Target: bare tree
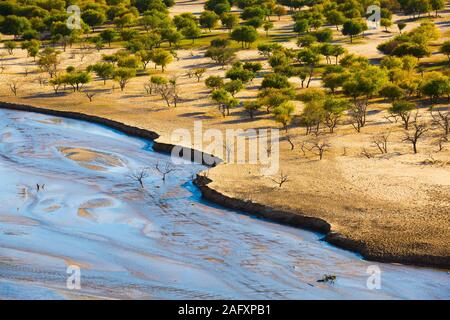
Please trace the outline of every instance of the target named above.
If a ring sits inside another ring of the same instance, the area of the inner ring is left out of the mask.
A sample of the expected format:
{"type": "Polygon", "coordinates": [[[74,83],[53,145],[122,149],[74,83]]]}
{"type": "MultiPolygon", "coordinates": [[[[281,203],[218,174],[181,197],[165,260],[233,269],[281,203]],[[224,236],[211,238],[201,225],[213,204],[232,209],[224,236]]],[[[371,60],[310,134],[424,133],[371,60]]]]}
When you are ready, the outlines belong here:
{"type": "Polygon", "coordinates": [[[419,123],[417,117],[418,119],[418,112],[416,112],[414,119],[413,126],[412,130],[408,131],[407,132],[405,137],[403,140],[404,142],[408,142],[412,143],[414,153],[416,154],[417,152],[417,144],[419,140],[429,129],[426,125],[425,123],[419,123]]]}
{"type": "Polygon", "coordinates": [[[60,87],[61,89],[62,83],[59,81],[50,81],[50,83],[56,95],[57,94],[58,94],[60,87]]]}
{"type": "Polygon", "coordinates": [[[291,146],[291,150],[294,150],[295,146],[294,143],[293,143],[291,138],[290,135],[286,135],[286,139],[290,145],[291,146]]]}
{"type": "Polygon", "coordinates": [[[149,176],[148,168],[142,168],[135,170],[130,173],[129,176],[131,178],[139,183],[142,189],[144,189],[145,188],[143,180],[149,176]]]}
{"type": "Polygon", "coordinates": [[[193,70],[193,75],[197,78],[197,82],[200,82],[201,78],[202,78],[204,73],[206,72],[206,68],[198,68],[193,70]]]}
{"type": "Polygon", "coordinates": [[[436,111],[431,108],[430,111],[431,116],[433,120],[433,123],[437,125],[443,129],[444,135],[445,136],[449,135],[450,129],[450,111],[445,112],[441,110],[436,110],[436,111]]]}
{"type": "Polygon", "coordinates": [[[79,49],[80,61],[83,62],[84,58],[93,52],[93,51],[89,45],[82,43],[84,44],[81,44],[79,49]]]}
{"type": "Polygon", "coordinates": [[[287,174],[284,174],[281,170],[279,177],[275,178],[268,178],[272,181],[277,184],[277,185],[280,189],[282,187],[284,183],[288,182],[289,178],[287,174]]]}
{"type": "Polygon", "coordinates": [[[174,107],[177,107],[177,105],[180,99],[178,88],[178,75],[174,75],[169,81],[172,87],[172,102],[174,107]]]}
{"type": "Polygon", "coordinates": [[[309,142],[313,145],[308,150],[319,156],[319,160],[322,160],[323,158],[324,153],[329,149],[331,148],[331,145],[328,143],[324,141],[318,140],[314,140],[316,141],[309,142]]]}
{"type": "Polygon", "coordinates": [[[94,96],[98,94],[95,92],[90,92],[85,90],[84,92],[83,90],[83,92],[87,98],[88,98],[91,103],[92,101],[94,96]]]}
{"type": "Polygon", "coordinates": [[[362,127],[364,127],[366,122],[366,117],[368,104],[366,102],[355,100],[354,104],[352,109],[350,109],[349,114],[351,118],[351,123],[357,132],[360,132],[362,127]]]}
{"type": "Polygon", "coordinates": [[[394,114],[387,114],[389,115],[385,115],[382,117],[391,123],[398,123],[398,116],[394,114]]]}
{"type": "Polygon", "coordinates": [[[0,73],[3,74],[7,67],[4,62],[0,62],[0,73]]]}
{"type": "Polygon", "coordinates": [[[10,81],[9,85],[11,92],[15,95],[13,96],[17,96],[18,90],[20,86],[17,80],[11,80],[11,83],[10,81]]]}
{"type": "Polygon", "coordinates": [[[375,147],[377,147],[381,154],[385,154],[388,153],[388,143],[389,133],[385,134],[381,134],[374,137],[373,137],[372,141],[375,147]]]}
{"type": "Polygon", "coordinates": [[[306,146],[306,142],[303,141],[301,145],[301,148],[300,148],[303,154],[303,156],[306,156],[306,150],[305,152],[306,146]]]}
{"type": "Polygon", "coordinates": [[[372,158],[373,158],[373,156],[366,148],[362,148],[361,153],[362,156],[364,156],[369,159],[372,158]]]}
{"type": "Polygon", "coordinates": [[[37,80],[40,86],[45,86],[47,82],[47,80],[45,76],[41,75],[40,74],[37,78],[37,80]]]}
{"type": "Polygon", "coordinates": [[[162,175],[162,180],[165,181],[167,175],[172,172],[178,170],[170,164],[170,162],[166,162],[164,166],[161,166],[159,162],[155,165],[156,170],[162,175]]]}
{"type": "Polygon", "coordinates": [[[154,86],[151,82],[147,82],[149,83],[144,83],[144,89],[146,93],[147,94],[151,95],[153,94],[154,86]]]}
{"type": "Polygon", "coordinates": [[[448,140],[447,136],[441,136],[437,141],[438,149],[439,147],[438,152],[441,152],[444,148],[445,143],[449,141],[448,140]]]}

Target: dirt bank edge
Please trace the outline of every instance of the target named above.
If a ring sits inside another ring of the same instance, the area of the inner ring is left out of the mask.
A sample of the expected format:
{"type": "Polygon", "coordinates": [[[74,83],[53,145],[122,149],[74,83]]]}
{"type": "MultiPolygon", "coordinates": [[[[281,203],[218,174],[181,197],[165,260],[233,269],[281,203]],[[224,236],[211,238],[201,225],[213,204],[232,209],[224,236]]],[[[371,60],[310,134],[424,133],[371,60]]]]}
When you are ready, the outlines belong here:
{"type": "MultiPolygon", "coordinates": [[[[397,255],[386,252],[378,252],[372,249],[363,242],[351,239],[333,231],[330,224],[321,218],[311,217],[299,212],[293,212],[281,210],[247,200],[229,197],[210,187],[211,180],[199,173],[193,183],[199,188],[204,198],[215,203],[231,209],[238,210],[279,223],[295,227],[303,228],[326,234],[323,240],[340,248],[352,251],[360,254],[367,260],[389,263],[398,263],[429,267],[450,269],[450,256],[418,255],[414,254],[408,255],[397,255]]],[[[0,108],[5,109],[32,112],[85,121],[106,126],[127,134],[153,141],[153,150],[163,153],[171,153],[173,148],[178,147],[182,150],[178,155],[183,156],[183,150],[191,152],[191,160],[204,159],[204,155],[215,160],[212,166],[219,164],[223,161],[213,156],[194,149],[184,148],[172,144],[157,142],[160,135],[152,131],[128,125],[114,120],[78,112],[65,111],[16,103],[0,102],[0,108]]],[[[210,165],[208,162],[203,164],[210,165]]]]}

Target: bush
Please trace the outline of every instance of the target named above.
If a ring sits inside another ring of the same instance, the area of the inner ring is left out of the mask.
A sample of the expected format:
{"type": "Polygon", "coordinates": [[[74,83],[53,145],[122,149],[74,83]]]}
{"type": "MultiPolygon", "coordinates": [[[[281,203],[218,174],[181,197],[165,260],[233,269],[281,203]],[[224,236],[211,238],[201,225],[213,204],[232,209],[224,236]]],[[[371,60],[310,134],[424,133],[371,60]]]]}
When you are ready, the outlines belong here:
{"type": "Polygon", "coordinates": [[[223,80],[221,77],[217,76],[209,76],[205,81],[205,85],[209,88],[214,90],[217,89],[221,88],[224,84],[223,80]]]}
{"type": "Polygon", "coordinates": [[[286,76],[274,73],[264,76],[261,87],[266,88],[287,89],[291,87],[291,85],[288,80],[286,76]]]}

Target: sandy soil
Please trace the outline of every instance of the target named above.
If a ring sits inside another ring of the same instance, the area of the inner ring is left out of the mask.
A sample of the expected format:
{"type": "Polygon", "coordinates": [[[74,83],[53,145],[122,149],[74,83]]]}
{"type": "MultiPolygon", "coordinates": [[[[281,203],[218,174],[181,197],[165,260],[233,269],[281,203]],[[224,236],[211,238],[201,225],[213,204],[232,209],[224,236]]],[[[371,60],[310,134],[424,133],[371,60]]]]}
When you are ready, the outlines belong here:
{"type": "MultiPolygon", "coordinates": [[[[259,166],[252,165],[224,164],[209,170],[208,175],[213,181],[210,186],[227,195],[242,199],[248,199],[282,209],[287,209],[311,216],[323,218],[332,225],[332,229],[346,237],[365,243],[373,253],[395,255],[422,255],[450,256],[450,228],[449,223],[450,201],[450,145],[445,146],[443,151],[437,152],[437,127],[429,131],[424,139],[419,142],[419,153],[414,155],[409,144],[403,143],[404,131],[399,123],[394,124],[385,119],[387,104],[379,103],[370,106],[367,126],[358,135],[350,125],[340,125],[334,134],[323,135],[332,146],[321,162],[313,152],[300,150],[301,144],[313,138],[304,134],[304,129],[296,127],[289,131],[295,146],[293,151],[285,140],[281,141],[280,168],[290,179],[279,189],[271,179],[260,174],[259,166]],[[389,131],[389,154],[379,155],[371,142],[374,135],[389,131]],[[362,148],[366,148],[373,157],[369,159],[361,155],[362,148]]],[[[194,120],[202,120],[204,128],[226,129],[273,128],[278,126],[267,115],[261,114],[256,121],[250,121],[241,108],[233,110],[231,116],[223,118],[209,98],[209,91],[202,81],[210,75],[223,75],[225,71],[212,64],[209,59],[204,58],[202,50],[179,50],[179,59],[168,66],[167,75],[178,77],[182,101],[177,108],[168,109],[159,97],[146,95],[143,86],[149,76],[141,76],[133,79],[122,92],[109,80],[105,86],[99,78],[87,88],[98,92],[91,103],[83,93],[65,92],[55,95],[50,86],[40,86],[37,80],[39,75],[31,58],[27,58],[24,51],[17,49],[11,57],[2,49],[3,83],[0,89],[0,101],[17,102],[60,110],[69,110],[100,116],[158,132],[161,136],[160,142],[171,142],[170,137],[173,130],[180,128],[192,129],[194,120]],[[186,72],[195,67],[209,68],[199,84],[196,79],[187,77],[186,72]],[[17,98],[11,95],[8,84],[15,78],[20,84],[17,98]],[[23,75],[26,67],[29,72],[28,76],[23,75]]],[[[367,37],[351,45],[341,37],[335,41],[344,43],[349,51],[375,58],[380,56],[374,47],[395,34],[378,31],[367,32],[367,37]]],[[[115,51],[115,49],[105,49],[100,52],[93,51],[81,61],[78,48],[74,47],[61,55],[62,59],[61,70],[69,65],[84,67],[100,59],[101,55],[115,51]]],[[[244,101],[255,96],[262,77],[258,77],[235,97],[244,101]]],[[[193,8],[202,9],[197,1],[181,1],[172,9],[173,13],[189,11],[193,8]]],[[[264,62],[264,72],[268,71],[268,64],[260,59],[255,49],[239,51],[239,60],[258,60],[264,62]]],[[[289,17],[283,17],[274,30],[283,30],[291,23],[289,17]]],[[[448,34],[449,24],[439,23],[444,34],[448,34]]],[[[430,121],[428,113],[423,107],[423,121],[430,121]]],[[[437,22],[448,21],[448,10],[437,22]]],[[[430,59],[445,59],[440,54],[434,54],[430,59]]],[[[149,72],[160,73],[150,65],[149,72]]],[[[318,78],[313,85],[321,85],[318,78]]],[[[301,111],[300,104],[297,113],[301,111]]]]}

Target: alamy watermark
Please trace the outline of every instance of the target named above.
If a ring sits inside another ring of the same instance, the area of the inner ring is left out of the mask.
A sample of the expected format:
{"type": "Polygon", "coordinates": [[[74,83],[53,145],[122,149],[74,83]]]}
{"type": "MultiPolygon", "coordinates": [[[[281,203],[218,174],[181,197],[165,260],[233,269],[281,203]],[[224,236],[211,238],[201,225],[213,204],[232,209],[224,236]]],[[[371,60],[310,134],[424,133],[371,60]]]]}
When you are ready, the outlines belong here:
{"type": "Polygon", "coordinates": [[[381,14],[381,8],[377,5],[369,5],[366,11],[367,16],[368,15],[366,19],[369,29],[376,29],[380,28],[381,14]]]}
{"type": "Polygon", "coordinates": [[[371,265],[367,267],[366,273],[370,275],[369,276],[366,281],[366,285],[369,290],[380,290],[381,288],[381,270],[379,266],[375,265],[371,265]]]}
{"type": "Polygon", "coordinates": [[[75,265],[69,265],[67,268],[66,273],[69,274],[69,275],[66,281],[66,285],[67,289],[72,290],[80,290],[81,288],[81,270],[79,266],[75,265]]]}
{"type": "Polygon", "coordinates": [[[81,11],[78,5],[70,5],[67,9],[67,13],[70,15],[67,20],[66,23],[67,28],[71,30],[77,29],[81,29],[81,11]]]}

